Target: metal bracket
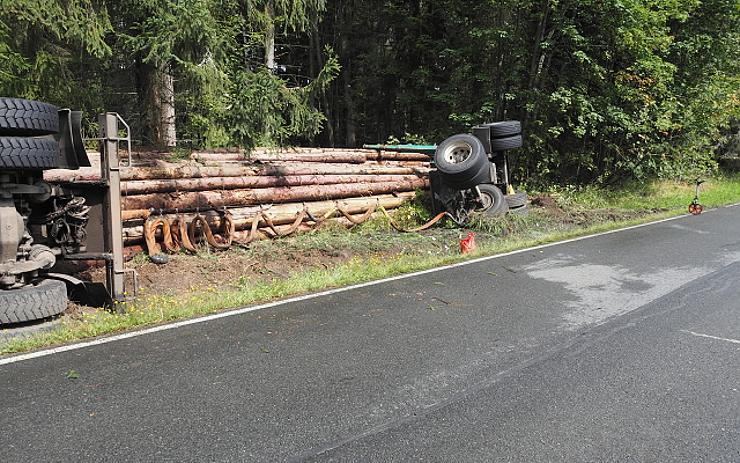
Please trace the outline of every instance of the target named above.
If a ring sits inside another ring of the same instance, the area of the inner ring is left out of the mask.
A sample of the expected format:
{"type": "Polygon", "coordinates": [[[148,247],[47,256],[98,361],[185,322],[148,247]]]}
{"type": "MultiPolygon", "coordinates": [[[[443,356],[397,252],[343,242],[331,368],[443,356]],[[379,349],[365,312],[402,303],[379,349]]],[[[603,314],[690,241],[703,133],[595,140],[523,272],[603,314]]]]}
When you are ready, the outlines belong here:
{"type": "Polygon", "coordinates": [[[132,275],[133,285],[132,296],[138,292],[138,276],[135,270],[125,268],[123,254],[120,183],[120,161],[118,155],[118,145],[120,141],[126,141],[129,150],[127,167],[131,165],[131,149],[130,128],[117,113],[107,113],[99,115],[99,120],[101,132],[101,175],[109,181],[104,203],[105,235],[105,249],[112,255],[112,259],[106,262],[108,288],[114,301],[124,301],[129,294],[126,287],[126,275],[132,275]],[[118,125],[120,121],[126,128],[127,134],[125,138],[118,137],[118,125]]]}
{"type": "Polygon", "coordinates": [[[118,113],[114,113],[118,121],[125,126],[126,130],[126,136],[123,138],[118,137],[118,133],[116,133],[116,137],[111,139],[117,142],[126,141],[127,147],[127,153],[126,163],[123,167],[131,167],[132,165],[133,157],[132,152],[131,133],[130,127],[118,113]]]}

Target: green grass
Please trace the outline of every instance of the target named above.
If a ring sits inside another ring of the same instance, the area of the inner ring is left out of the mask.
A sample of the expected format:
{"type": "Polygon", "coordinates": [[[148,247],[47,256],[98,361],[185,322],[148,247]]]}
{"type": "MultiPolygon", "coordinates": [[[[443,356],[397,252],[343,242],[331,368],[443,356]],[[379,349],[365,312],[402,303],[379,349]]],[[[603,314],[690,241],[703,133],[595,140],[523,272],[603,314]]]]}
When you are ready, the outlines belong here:
{"type": "MultiPolygon", "coordinates": [[[[135,301],[126,305],[124,314],[101,311],[65,318],[58,329],[23,339],[16,339],[0,347],[0,354],[16,353],[131,329],[184,319],[261,302],[379,279],[529,247],[611,230],[678,215],[684,212],[693,195],[693,186],[669,182],[654,182],[605,191],[592,188],[569,190],[555,194],[568,220],[560,220],[546,214],[536,212],[527,216],[511,215],[500,219],[474,222],[471,227],[479,234],[479,245],[476,252],[466,255],[457,253],[457,240],[465,231],[441,227],[428,234],[402,234],[391,230],[385,219],[376,219],[349,232],[340,226],[272,242],[259,242],[247,249],[238,251],[257,257],[265,257],[278,250],[289,253],[318,252],[344,252],[356,256],[328,268],[320,266],[306,268],[287,277],[254,283],[241,279],[233,289],[217,289],[213,287],[188,291],[178,291],[178,295],[149,294],[145,292],[135,301]],[[598,215],[600,210],[639,211],[630,216],[598,215]],[[584,210],[594,214],[586,225],[570,220],[571,215],[582,218],[584,210]]],[[[716,206],[740,201],[740,176],[716,178],[703,187],[702,202],[709,206],[716,206]]],[[[416,203],[401,210],[399,220],[409,224],[424,219],[424,210],[416,203]]]]}
{"type": "MultiPolygon", "coordinates": [[[[686,208],[694,195],[695,189],[694,185],[675,181],[650,181],[639,183],[635,182],[615,188],[606,189],[594,187],[588,187],[577,189],[565,189],[554,194],[565,204],[574,205],[592,209],[597,208],[611,208],[633,210],[666,210],[680,208],[686,208]]],[[[707,180],[700,188],[699,194],[701,203],[709,208],[736,202],[740,197],[740,174],[726,176],[721,176],[707,180]]]]}

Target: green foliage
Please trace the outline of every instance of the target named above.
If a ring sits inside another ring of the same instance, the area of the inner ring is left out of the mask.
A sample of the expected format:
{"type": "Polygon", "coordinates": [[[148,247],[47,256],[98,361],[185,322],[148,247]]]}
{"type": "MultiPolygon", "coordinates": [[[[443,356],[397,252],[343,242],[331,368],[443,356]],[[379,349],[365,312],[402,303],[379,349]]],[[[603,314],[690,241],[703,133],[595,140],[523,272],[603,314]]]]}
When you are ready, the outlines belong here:
{"type": "Polygon", "coordinates": [[[352,94],[361,141],[377,142],[395,134],[412,132],[438,142],[443,138],[486,120],[519,119],[524,122],[526,147],[514,156],[517,178],[531,182],[612,182],[624,177],[675,176],[689,177],[715,167],[715,148],[726,126],[739,113],[740,12],[733,0],[606,0],[548,0],[473,2],[446,0],[438,2],[413,3],[371,1],[353,5],[353,14],[347,15],[339,4],[326,22],[326,37],[335,37],[338,30],[348,35],[352,46],[343,60],[353,62],[352,94]]]}
{"type": "Polygon", "coordinates": [[[279,29],[297,31],[305,31],[310,23],[311,17],[324,11],[326,7],[326,0],[244,0],[244,9],[247,13],[247,18],[250,23],[255,26],[257,31],[263,31],[274,23],[277,24],[279,29]]]}
{"type": "Polygon", "coordinates": [[[402,0],[337,1],[301,0],[0,0],[0,93],[41,99],[93,113],[114,109],[130,121],[140,144],[155,141],[163,74],[173,77],[178,144],[191,147],[278,145],[296,143],[344,145],[389,141],[434,143],[483,121],[517,119],[523,121],[526,147],[512,154],[514,177],[530,184],[614,183],[622,179],[656,177],[687,178],[716,169],[717,150],[736,134],[740,111],[740,12],[736,0],[520,0],[410,2],[402,0]]]}
{"type": "Polygon", "coordinates": [[[79,54],[83,53],[98,59],[105,59],[112,53],[104,38],[112,27],[105,8],[97,7],[93,0],[0,0],[0,94],[46,99],[59,104],[79,90],[69,79],[80,62],[79,54]]]}
{"type": "Polygon", "coordinates": [[[305,87],[299,88],[289,88],[284,80],[266,69],[261,69],[255,72],[243,71],[236,74],[230,92],[233,98],[227,118],[227,125],[231,131],[233,140],[245,147],[282,145],[299,137],[310,137],[320,133],[325,116],[309,103],[317,93],[323,92],[339,71],[339,62],[328,47],[326,51],[327,57],[326,64],[315,80],[305,87]]]}

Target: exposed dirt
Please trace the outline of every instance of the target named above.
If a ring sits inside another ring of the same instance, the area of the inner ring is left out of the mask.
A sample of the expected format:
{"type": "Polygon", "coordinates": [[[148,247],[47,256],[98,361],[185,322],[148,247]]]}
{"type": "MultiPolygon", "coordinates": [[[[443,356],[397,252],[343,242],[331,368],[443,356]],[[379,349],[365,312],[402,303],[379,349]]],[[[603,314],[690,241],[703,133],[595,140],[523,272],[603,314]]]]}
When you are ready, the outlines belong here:
{"type": "MultiPolygon", "coordinates": [[[[278,248],[272,255],[256,256],[237,250],[222,252],[203,253],[198,255],[177,254],[168,256],[170,261],[163,265],[157,265],[141,255],[127,266],[137,269],[140,287],[148,294],[173,293],[210,288],[234,288],[250,283],[285,278],[298,271],[311,267],[329,267],[350,259],[353,255],[346,251],[335,251],[323,252],[319,250],[308,250],[297,253],[278,248]]],[[[77,273],[78,277],[88,281],[105,282],[105,270],[93,267],[77,273]]]]}
{"type": "Polygon", "coordinates": [[[553,211],[562,211],[561,207],[558,204],[556,199],[549,195],[544,194],[540,194],[535,196],[531,198],[531,205],[539,207],[553,211]]]}
{"type": "Polygon", "coordinates": [[[209,288],[235,288],[249,283],[287,278],[291,274],[306,268],[320,266],[328,267],[347,259],[350,255],[342,256],[333,256],[316,251],[304,252],[300,254],[277,253],[268,259],[257,258],[234,251],[193,256],[183,254],[171,256],[168,264],[160,265],[146,262],[137,266],[140,284],[149,293],[170,292],[180,290],[193,290],[209,288]]]}

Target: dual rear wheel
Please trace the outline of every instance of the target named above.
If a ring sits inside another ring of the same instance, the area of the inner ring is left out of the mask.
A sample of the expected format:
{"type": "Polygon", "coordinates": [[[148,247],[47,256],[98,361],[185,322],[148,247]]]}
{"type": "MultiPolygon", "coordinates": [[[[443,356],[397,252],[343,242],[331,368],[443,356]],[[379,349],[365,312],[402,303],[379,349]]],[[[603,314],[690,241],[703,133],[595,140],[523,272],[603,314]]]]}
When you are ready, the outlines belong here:
{"type": "Polygon", "coordinates": [[[52,136],[59,131],[58,108],[47,103],[17,98],[0,97],[0,169],[14,170],[25,169],[41,170],[54,168],[58,166],[60,152],[58,143],[52,136]]]}
{"type": "Polygon", "coordinates": [[[444,182],[450,186],[462,190],[476,189],[479,205],[475,211],[489,217],[504,215],[510,210],[518,212],[526,208],[526,194],[522,193],[507,196],[496,186],[492,184],[491,164],[489,158],[492,154],[522,147],[521,126],[520,121],[503,121],[477,126],[473,132],[477,135],[465,134],[457,134],[446,139],[437,147],[434,157],[435,164],[440,173],[444,174],[444,182]]]}
{"type": "MultiPolygon", "coordinates": [[[[55,168],[59,165],[60,150],[58,142],[53,138],[59,131],[58,108],[46,103],[17,98],[0,97],[0,174],[7,172],[12,176],[19,171],[33,171],[30,175],[38,176],[38,171],[55,168]]],[[[45,279],[35,281],[31,284],[11,289],[0,289],[0,325],[22,323],[58,315],[67,308],[67,292],[65,283],[55,280],[45,279]]]]}

